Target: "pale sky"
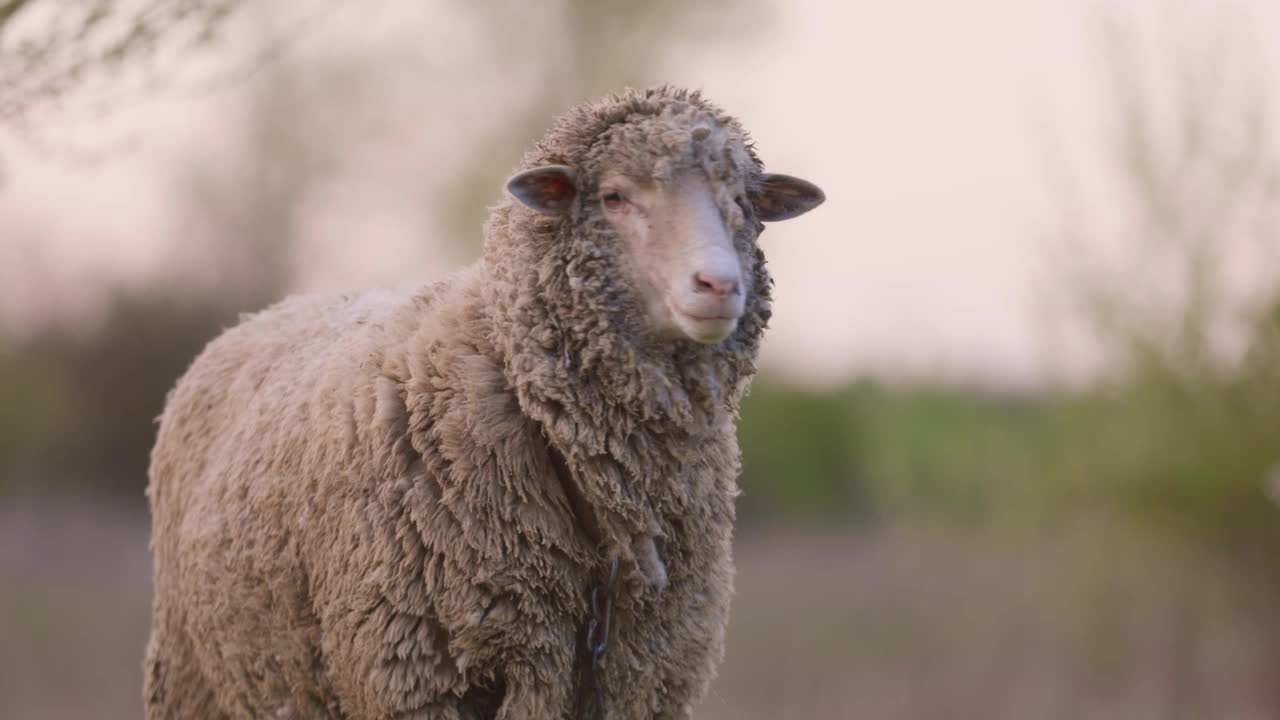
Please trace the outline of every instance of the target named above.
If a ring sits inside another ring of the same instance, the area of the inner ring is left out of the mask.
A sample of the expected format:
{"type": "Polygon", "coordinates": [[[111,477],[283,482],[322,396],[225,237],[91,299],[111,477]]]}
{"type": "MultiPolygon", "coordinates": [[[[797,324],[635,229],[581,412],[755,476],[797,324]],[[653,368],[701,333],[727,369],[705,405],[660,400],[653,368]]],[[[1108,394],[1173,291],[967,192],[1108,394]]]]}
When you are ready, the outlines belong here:
{"type": "MultiPolygon", "coordinates": [[[[770,170],[808,178],[824,188],[829,202],[808,216],[772,226],[762,238],[776,281],[775,313],[765,351],[766,366],[798,380],[841,381],[869,374],[885,377],[938,376],[1000,384],[1034,385],[1088,366],[1091,354],[1072,339],[1070,319],[1054,312],[1050,288],[1056,279],[1046,241],[1060,206],[1051,195],[1047,157],[1066,156],[1086,180],[1101,166],[1099,67],[1093,24],[1098,6],[1131,10],[1151,3],[1036,0],[834,2],[800,0],[779,6],[774,23],[742,44],[725,43],[681,54],[653,78],[697,88],[744,121],[770,170]]],[[[210,118],[235,118],[226,96],[194,98],[121,122],[132,149],[87,168],[10,146],[0,201],[0,258],[30,258],[5,238],[39,238],[44,263],[56,269],[50,302],[79,302],[74,281],[103,268],[126,275],[146,272],[181,244],[171,225],[172,158],[215,157],[234,141],[234,131],[210,118]]],[[[422,196],[397,191],[398,181],[423,171],[397,166],[394,145],[368,155],[369,175],[330,188],[308,205],[311,266],[303,273],[303,290],[415,282],[443,275],[447,256],[423,242],[422,196]]],[[[1263,0],[1212,3],[1187,1],[1182,6],[1245,17],[1263,45],[1280,46],[1280,4],[1263,0]]],[[[380,124],[392,139],[415,135],[445,171],[466,142],[466,123],[416,128],[380,124]]],[[[425,45],[450,41],[447,17],[425,26],[425,45]]],[[[398,20],[370,12],[367,35],[373,41],[398,20]]],[[[317,29],[317,44],[338,37],[357,44],[343,26],[317,29]]],[[[483,113],[461,97],[447,99],[464,117],[483,113]]],[[[1145,32],[1162,26],[1161,13],[1139,12],[1145,32]]],[[[19,283],[51,282],[19,273],[19,283]]],[[[11,306],[7,315],[40,310],[11,306]]]]}

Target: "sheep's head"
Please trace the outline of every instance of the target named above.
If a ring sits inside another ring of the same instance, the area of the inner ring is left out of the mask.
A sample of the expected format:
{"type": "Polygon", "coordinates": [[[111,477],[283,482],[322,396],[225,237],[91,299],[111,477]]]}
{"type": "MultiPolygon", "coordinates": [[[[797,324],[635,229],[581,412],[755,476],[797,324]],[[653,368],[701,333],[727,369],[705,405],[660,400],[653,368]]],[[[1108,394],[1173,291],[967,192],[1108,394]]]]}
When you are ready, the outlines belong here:
{"type": "Polygon", "coordinates": [[[785,175],[761,173],[739,132],[706,113],[695,109],[681,113],[668,113],[620,122],[604,132],[577,168],[566,165],[543,165],[518,173],[507,182],[508,191],[528,208],[550,215],[567,215],[580,226],[596,228],[619,247],[618,269],[626,274],[638,305],[646,310],[648,331],[660,338],[682,338],[705,344],[718,344],[733,333],[753,291],[755,240],[763,222],[779,221],[800,215],[823,202],[823,192],[812,183],[785,175]]]}

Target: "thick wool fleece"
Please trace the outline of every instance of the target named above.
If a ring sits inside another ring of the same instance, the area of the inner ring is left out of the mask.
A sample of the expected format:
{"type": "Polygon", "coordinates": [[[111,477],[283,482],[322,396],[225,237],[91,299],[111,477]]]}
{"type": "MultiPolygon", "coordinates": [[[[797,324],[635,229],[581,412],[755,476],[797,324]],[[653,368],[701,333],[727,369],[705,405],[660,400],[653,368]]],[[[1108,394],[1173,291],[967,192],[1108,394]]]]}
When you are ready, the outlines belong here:
{"type": "Polygon", "coordinates": [[[416,293],[293,298],[253,316],[211,343],[169,396],[152,459],[150,488],[155,574],[152,632],[146,659],[145,701],[149,718],[567,718],[573,716],[578,635],[588,613],[588,594],[615,556],[621,569],[610,642],[599,672],[610,719],[684,718],[707,687],[719,659],[732,589],[731,537],[739,460],[733,425],[768,315],[768,279],[747,194],[760,180],[761,167],[738,123],[695,94],[666,88],[624,93],[574,109],[525,157],[524,168],[553,163],[574,167],[583,190],[568,215],[543,216],[509,200],[492,210],[481,263],[416,293]],[[703,168],[731,230],[751,289],[744,316],[732,337],[714,347],[648,337],[619,243],[593,202],[595,181],[607,167],[661,180],[680,168],[703,168]]]}

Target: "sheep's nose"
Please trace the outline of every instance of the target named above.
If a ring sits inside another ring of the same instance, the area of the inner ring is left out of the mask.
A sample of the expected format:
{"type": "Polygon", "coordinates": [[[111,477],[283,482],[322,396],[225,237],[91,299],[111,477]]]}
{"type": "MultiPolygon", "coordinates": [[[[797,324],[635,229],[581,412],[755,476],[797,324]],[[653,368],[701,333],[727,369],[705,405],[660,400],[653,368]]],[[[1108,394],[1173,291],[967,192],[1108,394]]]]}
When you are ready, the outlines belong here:
{"type": "Polygon", "coordinates": [[[711,293],[717,296],[722,297],[737,294],[739,290],[739,280],[736,275],[720,274],[712,274],[701,272],[696,272],[693,278],[695,291],[701,293],[711,293]]]}

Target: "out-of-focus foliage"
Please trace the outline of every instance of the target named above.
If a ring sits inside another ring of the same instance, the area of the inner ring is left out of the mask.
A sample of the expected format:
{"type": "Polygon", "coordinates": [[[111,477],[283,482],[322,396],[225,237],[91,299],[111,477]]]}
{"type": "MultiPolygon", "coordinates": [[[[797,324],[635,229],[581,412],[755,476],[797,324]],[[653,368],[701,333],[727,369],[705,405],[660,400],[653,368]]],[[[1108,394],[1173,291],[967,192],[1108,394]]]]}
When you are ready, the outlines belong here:
{"type": "Polygon", "coordinates": [[[1103,413],[1098,403],[1058,394],[1024,395],[962,387],[932,386],[897,387],[864,382],[833,391],[816,392],[766,377],[757,382],[744,404],[739,432],[743,453],[743,495],[740,504],[745,521],[914,522],[972,527],[983,524],[1024,523],[1064,507],[1067,479],[1082,469],[1074,451],[1088,442],[1089,415],[1103,413]]]}
{"type": "Polygon", "coordinates": [[[154,433],[154,423],[169,388],[210,336],[230,319],[227,311],[211,306],[191,306],[189,300],[176,295],[164,298],[158,294],[121,291],[110,299],[108,315],[94,331],[85,335],[52,331],[0,347],[0,410],[0,493],[121,493],[139,497],[154,433]]]}
{"type": "Polygon", "coordinates": [[[0,0],[0,125],[26,122],[34,111],[62,100],[68,95],[90,87],[101,96],[108,86],[115,92],[155,79],[176,59],[217,39],[242,0],[0,0]]]}
{"type": "Polygon", "coordinates": [[[235,322],[240,313],[258,310],[285,294],[294,269],[297,211],[308,186],[323,175],[325,153],[293,121],[308,108],[293,102],[295,77],[288,68],[273,66],[252,93],[242,152],[216,174],[194,167],[181,179],[185,184],[181,246],[165,277],[115,287],[101,299],[101,319],[88,327],[54,324],[19,337],[0,332],[0,424],[0,494],[109,494],[141,499],[151,445],[167,391],[210,339],[235,322]]]}
{"type": "Polygon", "coordinates": [[[1107,15],[1101,26],[1103,80],[1109,94],[1109,206],[1124,222],[1095,224],[1071,202],[1059,226],[1065,244],[1058,264],[1108,363],[1106,377],[1083,390],[1062,390],[1012,397],[961,389],[859,387],[818,397],[765,384],[746,402],[743,421],[745,515],[750,518],[802,507],[842,513],[858,506],[860,517],[926,517],[943,523],[1000,522],[1051,524],[1076,514],[1102,512],[1159,530],[1235,559],[1272,557],[1280,547],[1280,508],[1271,500],[1280,485],[1280,272],[1280,166],[1263,67],[1237,26],[1207,21],[1191,12],[1180,17],[1186,37],[1140,38],[1121,15],[1107,15]],[[1103,234],[1123,255],[1109,261],[1093,254],[1103,234]],[[837,433],[846,436],[840,451],[814,451],[837,433]],[[1240,276],[1241,257],[1254,259],[1251,276],[1240,276]]]}
{"type": "MultiPolygon", "coordinates": [[[[1104,68],[1109,82],[1115,196],[1125,212],[1121,242],[1132,254],[1109,267],[1097,262],[1073,277],[1079,299],[1115,372],[1104,402],[1111,411],[1097,426],[1111,435],[1092,475],[1139,515],[1216,546],[1280,548],[1280,514],[1263,492],[1267,468],[1280,461],[1280,376],[1276,372],[1280,303],[1280,218],[1280,159],[1274,146],[1275,121],[1261,59],[1239,26],[1187,14],[1186,21],[1205,21],[1186,37],[1165,39],[1154,48],[1159,70],[1141,60],[1142,43],[1133,28],[1115,17],[1103,25],[1104,68]]],[[[1089,260],[1089,235],[1100,231],[1077,222],[1064,224],[1069,251],[1089,260]]]]}
{"type": "Polygon", "coordinates": [[[808,392],[765,381],[757,383],[746,402],[739,429],[739,437],[744,456],[743,494],[738,504],[745,518],[779,520],[824,519],[841,521],[862,515],[868,508],[863,467],[864,443],[856,407],[842,394],[808,392]]]}

